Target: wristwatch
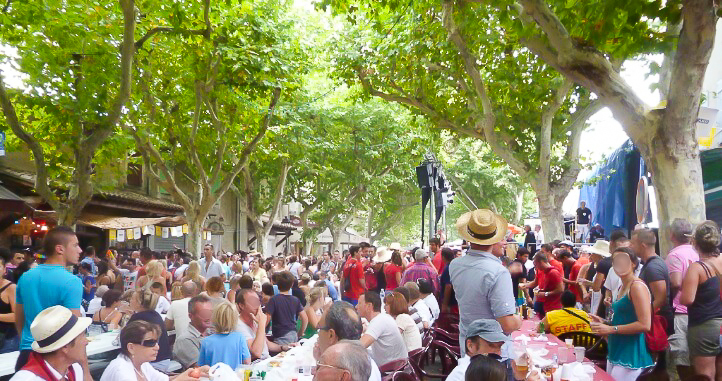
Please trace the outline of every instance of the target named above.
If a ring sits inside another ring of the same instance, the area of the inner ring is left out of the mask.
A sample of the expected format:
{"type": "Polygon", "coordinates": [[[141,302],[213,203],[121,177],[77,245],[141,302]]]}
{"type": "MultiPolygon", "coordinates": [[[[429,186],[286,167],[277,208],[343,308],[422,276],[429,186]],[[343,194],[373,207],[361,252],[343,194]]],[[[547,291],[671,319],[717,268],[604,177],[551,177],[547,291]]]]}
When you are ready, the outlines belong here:
{"type": "Polygon", "coordinates": [[[613,327],[615,332],[618,332],[618,326],[615,326],[613,327]]]}

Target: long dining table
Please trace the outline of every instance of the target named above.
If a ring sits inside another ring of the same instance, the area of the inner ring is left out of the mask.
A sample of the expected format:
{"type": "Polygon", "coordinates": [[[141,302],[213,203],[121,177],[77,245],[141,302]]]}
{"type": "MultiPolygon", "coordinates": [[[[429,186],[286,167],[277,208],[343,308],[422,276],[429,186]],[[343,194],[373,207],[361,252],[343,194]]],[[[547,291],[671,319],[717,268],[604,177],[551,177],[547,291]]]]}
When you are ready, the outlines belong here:
{"type": "MultiPolygon", "coordinates": [[[[512,333],[512,339],[517,342],[523,334],[528,337],[537,336],[542,336],[546,338],[546,341],[535,340],[533,339],[529,342],[534,345],[543,346],[549,353],[543,357],[551,359],[555,354],[561,360],[566,359],[571,360],[571,358],[566,356],[560,356],[560,350],[566,350],[566,344],[553,334],[536,334],[539,320],[538,318],[533,318],[535,319],[524,320],[520,329],[512,333]]],[[[593,366],[595,370],[593,377],[593,381],[615,381],[605,370],[599,367],[589,360],[590,359],[585,358],[583,363],[593,366]]],[[[569,354],[568,351],[566,354],[573,357],[573,353],[569,354]]]]}

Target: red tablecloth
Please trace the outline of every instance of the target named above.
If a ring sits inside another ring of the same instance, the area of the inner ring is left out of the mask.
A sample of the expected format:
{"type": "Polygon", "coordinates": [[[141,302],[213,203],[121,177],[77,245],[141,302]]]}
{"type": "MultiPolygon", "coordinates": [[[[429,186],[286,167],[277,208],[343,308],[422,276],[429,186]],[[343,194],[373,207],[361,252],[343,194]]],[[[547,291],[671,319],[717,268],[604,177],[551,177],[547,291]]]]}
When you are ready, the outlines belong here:
{"type": "MultiPolygon", "coordinates": [[[[545,347],[550,353],[544,357],[550,358],[555,354],[557,354],[560,348],[566,347],[566,344],[555,336],[551,334],[545,334],[548,340],[547,342],[533,341],[531,342],[536,344],[555,343],[558,345],[545,345],[545,347]]],[[[523,334],[531,337],[532,332],[536,332],[537,326],[539,319],[523,320],[520,330],[513,332],[511,336],[514,338],[523,334]]],[[[596,371],[593,378],[594,381],[615,381],[612,377],[602,369],[595,365],[594,367],[596,371]]],[[[590,360],[586,359],[584,360],[588,361],[590,360]]]]}

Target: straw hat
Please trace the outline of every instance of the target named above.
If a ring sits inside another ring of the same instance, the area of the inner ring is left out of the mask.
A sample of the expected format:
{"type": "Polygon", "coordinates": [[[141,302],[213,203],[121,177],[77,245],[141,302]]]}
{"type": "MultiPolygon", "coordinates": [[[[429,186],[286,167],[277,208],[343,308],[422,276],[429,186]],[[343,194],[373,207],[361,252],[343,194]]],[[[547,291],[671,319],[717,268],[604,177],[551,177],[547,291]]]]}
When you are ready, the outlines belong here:
{"type": "Polygon", "coordinates": [[[32,349],[38,353],[47,353],[55,351],[70,343],[81,334],[84,334],[85,329],[92,323],[92,319],[87,317],[76,317],[68,308],[61,306],[53,306],[44,310],[37,315],[30,326],[30,330],[32,335],[35,340],[32,344],[32,349]]]}
{"type": "Polygon", "coordinates": [[[591,254],[595,254],[599,255],[603,257],[610,257],[611,255],[610,251],[609,242],[605,240],[597,240],[593,246],[587,248],[586,251],[591,254]]]}
{"type": "Polygon", "coordinates": [[[372,258],[373,262],[380,263],[390,261],[393,251],[385,247],[381,247],[376,250],[376,255],[372,258]]]}
{"type": "Polygon", "coordinates": [[[399,242],[392,242],[388,248],[388,249],[392,251],[403,251],[403,249],[400,244],[399,242]]]}
{"type": "Polygon", "coordinates": [[[491,245],[503,240],[508,227],[507,221],[502,217],[487,209],[477,209],[466,213],[459,218],[456,223],[457,230],[462,238],[469,242],[481,245],[491,245]]]}

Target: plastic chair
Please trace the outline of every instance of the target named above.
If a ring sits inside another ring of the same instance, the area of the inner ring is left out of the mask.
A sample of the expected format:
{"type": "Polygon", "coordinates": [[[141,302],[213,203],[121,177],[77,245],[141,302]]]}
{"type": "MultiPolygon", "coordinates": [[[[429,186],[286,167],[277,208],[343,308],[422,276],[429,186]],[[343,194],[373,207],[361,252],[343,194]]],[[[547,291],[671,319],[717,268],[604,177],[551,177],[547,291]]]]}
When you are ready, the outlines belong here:
{"type": "Polygon", "coordinates": [[[391,379],[393,381],[419,381],[419,379],[413,374],[406,373],[402,372],[397,372],[395,373],[394,373],[391,379]]]}
{"type": "Polygon", "coordinates": [[[603,337],[585,332],[567,332],[562,334],[558,337],[561,341],[565,341],[567,339],[573,339],[573,346],[580,346],[586,348],[585,356],[591,360],[606,360],[608,352],[607,343],[603,337]]]}
{"type": "Polygon", "coordinates": [[[394,373],[398,371],[401,371],[408,366],[409,368],[410,366],[408,357],[404,359],[400,359],[392,361],[381,366],[379,368],[381,375],[383,376],[394,373]]]}
{"type": "Polygon", "coordinates": [[[412,351],[409,358],[412,368],[420,380],[424,380],[430,378],[436,378],[444,380],[458,363],[458,357],[454,354],[452,349],[445,343],[441,342],[435,346],[433,341],[429,346],[412,351]],[[428,372],[424,370],[426,363],[426,359],[431,347],[435,347],[439,354],[442,362],[442,374],[428,372]]]}

